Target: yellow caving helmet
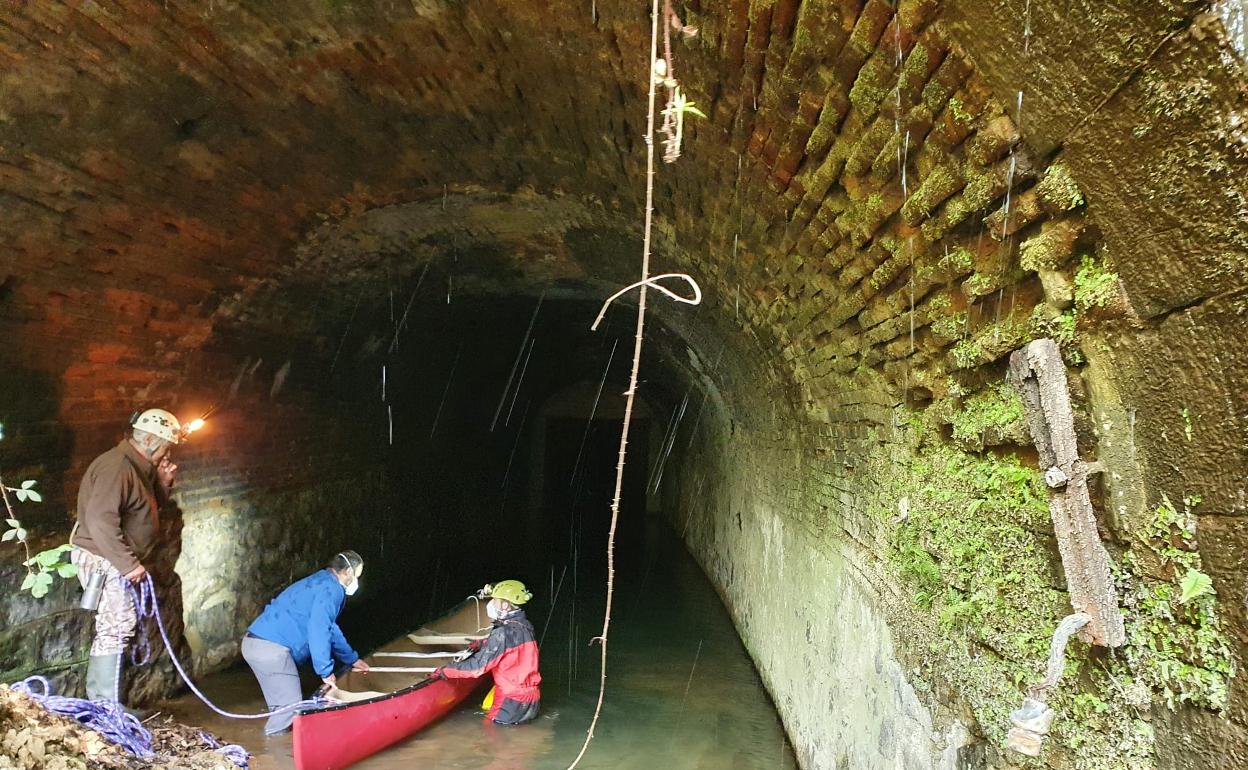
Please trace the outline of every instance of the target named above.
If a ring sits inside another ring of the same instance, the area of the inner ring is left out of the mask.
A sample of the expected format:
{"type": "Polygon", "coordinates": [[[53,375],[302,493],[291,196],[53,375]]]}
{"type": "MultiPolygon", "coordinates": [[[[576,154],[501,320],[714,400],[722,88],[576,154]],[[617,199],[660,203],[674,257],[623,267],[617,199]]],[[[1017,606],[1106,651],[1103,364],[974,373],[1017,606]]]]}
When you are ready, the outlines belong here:
{"type": "Polygon", "coordinates": [[[504,580],[492,585],[490,596],[507,601],[517,606],[527,603],[533,596],[519,580],[504,580]]]}

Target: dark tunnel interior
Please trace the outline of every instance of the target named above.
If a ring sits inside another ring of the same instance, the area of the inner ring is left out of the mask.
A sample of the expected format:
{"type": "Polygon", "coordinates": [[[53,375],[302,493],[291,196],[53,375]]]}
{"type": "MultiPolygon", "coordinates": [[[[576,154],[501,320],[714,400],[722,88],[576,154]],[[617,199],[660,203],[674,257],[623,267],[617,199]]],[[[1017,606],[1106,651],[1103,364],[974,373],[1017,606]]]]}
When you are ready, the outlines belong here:
{"type": "MultiPolygon", "coordinates": [[[[380,369],[340,371],[353,340],[340,340],[339,364],[318,378],[325,393],[370,431],[367,441],[385,481],[376,499],[368,501],[355,528],[344,531],[344,547],[356,548],[372,566],[364,596],[352,603],[343,623],[378,643],[431,618],[484,583],[510,576],[541,586],[566,566],[602,562],[608,533],[631,348],[634,307],[614,307],[597,333],[589,329],[599,305],[586,299],[521,296],[445,297],[432,292],[428,299],[419,295],[404,327],[390,320],[388,302],[371,303],[379,325],[396,329],[398,341],[380,369]],[[393,597],[413,597],[397,605],[393,597]]],[[[621,542],[640,549],[643,520],[659,516],[660,485],[679,481],[679,464],[662,462],[683,386],[669,365],[656,354],[646,354],[644,394],[634,412],[620,506],[621,542]]],[[[359,310],[353,323],[363,328],[372,322],[359,310]]],[[[606,574],[594,566],[584,576],[606,574]]],[[[657,324],[650,333],[663,336],[657,324]]]]}

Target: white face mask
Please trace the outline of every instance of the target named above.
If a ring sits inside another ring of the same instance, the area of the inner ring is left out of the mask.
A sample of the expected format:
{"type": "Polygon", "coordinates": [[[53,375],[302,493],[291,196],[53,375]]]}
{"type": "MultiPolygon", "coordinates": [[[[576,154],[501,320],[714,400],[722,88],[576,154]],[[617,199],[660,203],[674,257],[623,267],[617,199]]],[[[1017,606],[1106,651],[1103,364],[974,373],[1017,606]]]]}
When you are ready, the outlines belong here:
{"type": "Polygon", "coordinates": [[[487,605],[486,609],[487,615],[491,620],[500,620],[505,614],[496,603],[496,600],[491,600],[487,605]]]}
{"type": "Polygon", "coordinates": [[[352,570],[352,576],[350,582],[344,586],[347,597],[353,595],[358,591],[359,585],[359,578],[362,574],[363,570],[363,564],[361,564],[352,570]]]}

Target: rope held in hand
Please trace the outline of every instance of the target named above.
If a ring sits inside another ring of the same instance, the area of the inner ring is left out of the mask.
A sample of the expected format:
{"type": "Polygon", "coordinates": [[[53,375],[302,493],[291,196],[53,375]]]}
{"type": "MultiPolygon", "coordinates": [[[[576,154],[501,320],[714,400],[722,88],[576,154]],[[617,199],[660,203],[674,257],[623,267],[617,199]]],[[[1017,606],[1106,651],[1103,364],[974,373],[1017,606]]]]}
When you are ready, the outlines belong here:
{"type": "Polygon", "coordinates": [[[276,714],[323,707],[326,703],[324,699],[316,698],[304,700],[266,712],[255,714],[240,714],[227,711],[216,706],[207,697],[192,681],[176,655],[163,622],[151,575],[147,573],[137,588],[127,582],[128,589],[134,601],[136,614],[140,620],[150,617],[154,618],[162,641],[177,672],[190,690],[210,709],[221,716],[236,719],[266,719],[276,714]]]}

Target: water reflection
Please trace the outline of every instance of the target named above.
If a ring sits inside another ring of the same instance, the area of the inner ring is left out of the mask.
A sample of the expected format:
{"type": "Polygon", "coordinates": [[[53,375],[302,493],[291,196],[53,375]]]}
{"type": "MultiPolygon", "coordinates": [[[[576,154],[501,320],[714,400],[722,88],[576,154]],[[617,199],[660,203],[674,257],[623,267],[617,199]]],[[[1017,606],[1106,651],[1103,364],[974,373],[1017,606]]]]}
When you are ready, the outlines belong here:
{"type": "MultiPolygon", "coordinates": [[[[652,522],[647,532],[624,530],[617,576],[616,616],[612,628],[607,696],[593,746],[580,767],[621,770],[773,770],[797,767],[775,712],[715,592],[671,531],[652,522]]],[[[598,684],[598,648],[584,644],[601,628],[601,568],[586,567],[588,549],[581,555],[575,592],[566,584],[555,607],[542,651],[543,714],[531,725],[503,728],[486,722],[477,696],[437,724],[398,745],[355,766],[362,770],[393,770],[399,768],[470,768],[484,770],[555,770],[566,767],[577,752],[593,710],[598,684]]],[[[203,725],[253,751],[256,770],[293,768],[290,737],[263,738],[259,724],[213,718],[193,697],[183,697],[162,709],[192,723],[203,725]]],[[[225,709],[256,712],[264,707],[251,673],[236,668],[203,681],[204,690],[225,709]]],[[[540,631],[550,609],[546,595],[536,598],[529,611],[540,631]]],[[[535,576],[553,569],[549,564],[532,569],[535,576]]]]}

